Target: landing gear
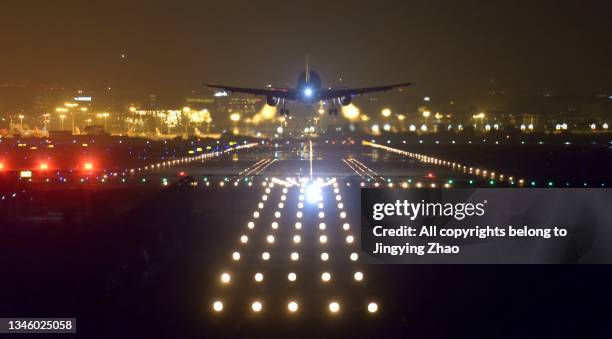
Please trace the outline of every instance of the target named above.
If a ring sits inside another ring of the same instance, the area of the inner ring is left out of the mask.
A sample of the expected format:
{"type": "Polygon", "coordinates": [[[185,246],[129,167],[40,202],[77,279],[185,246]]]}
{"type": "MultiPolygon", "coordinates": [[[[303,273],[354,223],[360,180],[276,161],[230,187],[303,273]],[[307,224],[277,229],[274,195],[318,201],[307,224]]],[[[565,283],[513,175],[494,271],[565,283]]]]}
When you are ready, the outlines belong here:
{"type": "Polygon", "coordinates": [[[330,116],[335,115],[337,116],[338,114],[338,108],[334,107],[328,109],[328,112],[330,116]]]}

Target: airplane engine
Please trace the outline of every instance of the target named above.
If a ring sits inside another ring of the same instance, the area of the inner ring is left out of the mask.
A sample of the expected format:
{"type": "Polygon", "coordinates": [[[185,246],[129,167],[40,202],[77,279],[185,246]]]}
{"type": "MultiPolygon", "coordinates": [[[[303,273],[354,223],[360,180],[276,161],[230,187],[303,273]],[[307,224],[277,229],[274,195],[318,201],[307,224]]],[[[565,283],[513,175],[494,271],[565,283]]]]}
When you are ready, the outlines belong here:
{"type": "Polygon", "coordinates": [[[279,104],[279,99],[271,96],[267,96],[266,101],[267,105],[272,106],[277,106],[278,102],[279,104]]]}
{"type": "Polygon", "coordinates": [[[346,106],[350,105],[352,101],[352,97],[350,96],[343,96],[345,97],[341,97],[339,100],[341,104],[341,105],[346,106]]]}

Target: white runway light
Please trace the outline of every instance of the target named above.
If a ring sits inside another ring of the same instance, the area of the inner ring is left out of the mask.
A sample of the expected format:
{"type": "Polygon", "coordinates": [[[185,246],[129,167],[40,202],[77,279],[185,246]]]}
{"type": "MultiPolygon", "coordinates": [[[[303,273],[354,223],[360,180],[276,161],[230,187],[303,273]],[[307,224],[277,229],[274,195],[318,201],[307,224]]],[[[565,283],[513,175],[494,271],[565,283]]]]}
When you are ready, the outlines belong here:
{"type": "Polygon", "coordinates": [[[259,204],[258,202],[258,207],[259,209],[263,209],[264,207],[264,205],[261,201],[259,204]]]}
{"type": "Polygon", "coordinates": [[[351,235],[350,235],[346,237],[346,242],[350,244],[354,242],[354,237],[351,235]]]}
{"type": "Polygon", "coordinates": [[[328,238],[327,237],[326,235],[321,235],[319,238],[320,243],[324,244],[327,243],[328,238]]]}
{"type": "Polygon", "coordinates": [[[268,235],[266,239],[269,244],[270,242],[270,244],[274,243],[275,239],[273,235],[268,235]]]}
{"type": "Polygon", "coordinates": [[[278,229],[278,222],[273,222],[271,225],[272,229],[278,229]]]}
{"type": "Polygon", "coordinates": [[[342,202],[339,202],[337,206],[338,206],[338,209],[343,209],[344,206],[342,202]]]}
{"type": "Polygon", "coordinates": [[[236,261],[240,260],[240,253],[238,252],[233,252],[232,257],[233,260],[236,261]]]}
{"type": "Polygon", "coordinates": [[[284,207],[284,203],[280,202],[278,205],[279,210],[280,209],[283,209],[284,207]]]}
{"type": "Polygon", "coordinates": [[[241,243],[246,244],[248,241],[248,237],[246,235],[242,235],[240,239],[241,243]]]}
{"type": "Polygon", "coordinates": [[[325,230],[326,228],[326,224],[324,223],[320,223],[319,225],[319,229],[321,230],[325,230]]]}
{"type": "Polygon", "coordinates": [[[324,282],[329,282],[331,278],[331,274],[327,272],[324,272],[321,276],[321,280],[324,282]]]}
{"type": "Polygon", "coordinates": [[[354,279],[357,281],[362,281],[364,276],[363,273],[358,271],[354,273],[354,279]]]}
{"type": "Polygon", "coordinates": [[[299,254],[296,252],[292,252],[294,253],[291,253],[290,257],[292,261],[295,261],[299,260],[299,254]]]}
{"type": "Polygon", "coordinates": [[[318,213],[318,217],[322,219],[325,217],[325,213],[322,211],[318,213]]]}
{"type": "Polygon", "coordinates": [[[358,254],[356,253],[351,253],[350,258],[351,261],[357,261],[358,259],[358,254]]]}
{"type": "Polygon", "coordinates": [[[249,221],[247,225],[248,228],[250,229],[254,229],[255,225],[253,221],[249,221]]]}
{"type": "Polygon", "coordinates": [[[262,273],[256,273],[254,276],[254,280],[257,282],[259,282],[263,281],[264,277],[262,273]]]}
{"type": "Polygon", "coordinates": [[[292,301],[288,303],[288,308],[289,312],[296,312],[298,309],[298,304],[294,301],[292,301]]]}
{"type": "Polygon", "coordinates": [[[216,312],[221,312],[223,309],[223,303],[220,301],[215,301],[213,304],[213,310],[216,312]]]}
{"type": "Polygon", "coordinates": [[[348,223],[344,223],[342,227],[344,229],[342,230],[348,231],[350,229],[350,225],[348,223]]]}
{"type": "Polygon", "coordinates": [[[268,261],[270,258],[270,253],[268,252],[263,252],[262,254],[262,258],[264,261],[268,261]]]}
{"type": "Polygon", "coordinates": [[[296,217],[299,218],[297,219],[302,218],[303,214],[301,211],[298,211],[296,214],[296,217]]]}
{"type": "Polygon", "coordinates": [[[346,217],[346,211],[345,213],[344,211],[340,213],[340,217],[341,219],[345,219],[346,217]]]}
{"type": "Polygon", "coordinates": [[[325,252],[321,253],[321,257],[320,255],[322,261],[328,261],[329,259],[329,254],[325,252]]]}
{"type": "Polygon", "coordinates": [[[367,308],[369,313],[376,313],[378,310],[378,305],[374,302],[372,302],[368,304],[367,308]]]}
{"type": "Polygon", "coordinates": [[[263,195],[262,198],[263,201],[267,201],[268,198],[267,195],[263,195]]]}
{"type": "Polygon", "coordinates": [[[295,224],[295,228],[299,230],[300,228],[301,230],[302,226],[301,222],[296,222],[295,224]]]}
{"type": "Polygon", "coordinates": [[[257,211],[256,210],[253,214],[254,219],[255,218],[259,218],[260,213],[257,211]]]}
{"type": "Polygon", "coordinates": [[[339,312],[340,308],[340,305],[336,302],[332,302],[329,304],[329,308],[330,312],[335,313],[339,312]]]}
{"type": "Polygon", "coordinates": [[[254,312],[259,312],[261,311],[263,306],[262,306],[261,302],[257,301],[256,301],[252,303],[251,307],[254,312]]]}
{"type": "Polygon", "coordinates": [[[225,284],[226,284],[230,282],[231,278],[230,274],[226,272],[221,275],[221,282],[225,284]]]}
{"type": "Polygon", "coordinates": [[[280,218],[281,217],[281,213],[278,211],[276,211],[274,215],[276,219],[277,218],[280,218]]]}
{"type": "Polygon", "coordinates": [[[301,238],[300,235],[294,235],[293,238],[293,242],[297,244],[301,242],[301,238]]]}
{"type": "Polygon", "coordinates": [[[292,272],[288,274],[288,280],[292,282],[296,281],[297,277],[298,276],[294,273],[292,272]]]}

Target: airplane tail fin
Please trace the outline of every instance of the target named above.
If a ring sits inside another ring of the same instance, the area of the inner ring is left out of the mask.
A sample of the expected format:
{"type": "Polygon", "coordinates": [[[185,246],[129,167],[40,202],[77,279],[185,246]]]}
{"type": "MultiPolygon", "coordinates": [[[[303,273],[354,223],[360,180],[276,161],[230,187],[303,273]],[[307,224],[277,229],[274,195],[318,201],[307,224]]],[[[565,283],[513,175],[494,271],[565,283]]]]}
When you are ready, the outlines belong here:
{"type": "Polygon", "coordinates": [[[309,61],[310,58],[307,54],[305,64],[305,82],[308,83],[309,81],[310,76],[309,69],[309,61]]]}

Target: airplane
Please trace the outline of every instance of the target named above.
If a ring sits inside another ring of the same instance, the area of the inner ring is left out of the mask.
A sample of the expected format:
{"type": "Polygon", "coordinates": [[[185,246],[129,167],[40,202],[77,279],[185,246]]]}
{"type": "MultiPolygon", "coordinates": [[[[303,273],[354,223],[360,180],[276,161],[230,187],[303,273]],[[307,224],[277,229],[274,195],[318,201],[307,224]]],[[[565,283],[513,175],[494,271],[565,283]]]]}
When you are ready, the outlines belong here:
{"type": "Polygon", "coordinates": [[[278,106],[282,101],[282,106],[280,110],[281,115],[289,116],[289,110],[285,106],[285,101],[294,101],[311,105],[316,102],[323,101],[331,101],[331,106],[328,110],[329,115],[338,115],[338,110],[336,103],[345,106],[350,105],[354,96],[375,92],[381,92],[413,85],[413,83],[403,83],[373,87],[357,88],[323,88],[321,78],[314,70],[310,70],[307,61],[305,70],[298,75],[296,88],[274,88],[270,87],[265,89],[238,87],[220,85],[204,83],[201,85],[215,89],[220,89],[227,92],[232,92],[256,95],[266,97],[266,103],[270,106],[278,106]]]}

